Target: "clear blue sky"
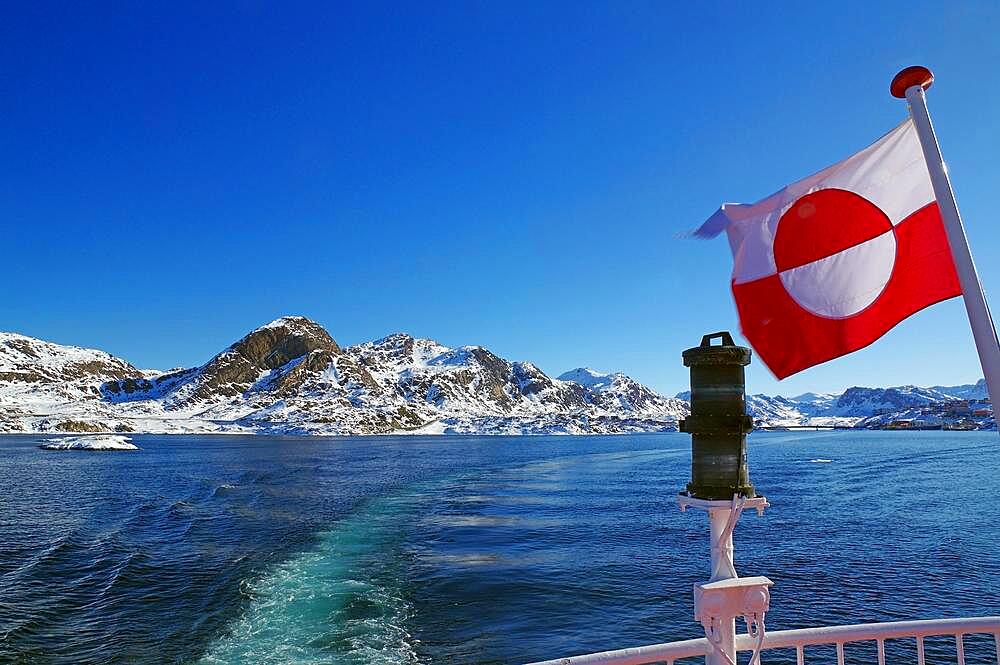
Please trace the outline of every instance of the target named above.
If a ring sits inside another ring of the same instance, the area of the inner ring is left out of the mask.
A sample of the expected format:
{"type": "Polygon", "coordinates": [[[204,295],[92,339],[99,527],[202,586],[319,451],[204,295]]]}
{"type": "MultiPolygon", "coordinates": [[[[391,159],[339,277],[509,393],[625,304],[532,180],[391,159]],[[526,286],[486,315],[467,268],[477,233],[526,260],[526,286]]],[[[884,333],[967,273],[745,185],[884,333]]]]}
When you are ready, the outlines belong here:
{"type": "MultiPolygon", "coordinates": [[[[891,76],[905,64],[927,64],[938,76],[929,100],[985,287],[1000,309],[1000,235],[995,218],[1000,181],[1000,4],[899,3],[609,3],[196,3],[123,3],[96,9],[30,2],[8,7],[0,27],[0,155],[4,277],[0,329],[107,350],[145,368],[199,364],[249,330],[282,314],[307,314],[347,345],[402,330],[452,345],[481,344],[510,359],[532,360],[551,375],[581,365],[626,372],[668,394],[687,388],[679,353],[707,331],[738,328],[729,288],[730,258],[726,242],[680,239],[725,201],[753,201],[864,146],[905,117],[905,105],[886,92],[891,76]]],[[[867,350],[777,382],[759,362],[750,369],[749,390],[788,394],[863,385],[960,383],[981,377],[960,300],[919,313],[867,350]]]]}

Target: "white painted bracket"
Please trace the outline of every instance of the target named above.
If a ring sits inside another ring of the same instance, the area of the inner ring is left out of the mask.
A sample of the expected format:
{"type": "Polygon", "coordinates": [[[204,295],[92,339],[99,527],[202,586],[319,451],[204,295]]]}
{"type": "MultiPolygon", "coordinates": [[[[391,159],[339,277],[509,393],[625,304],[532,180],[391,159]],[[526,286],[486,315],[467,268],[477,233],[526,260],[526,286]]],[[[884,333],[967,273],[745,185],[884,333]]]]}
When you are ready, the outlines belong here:
{"type": "Polygon", "coordinates": [[[766,613],[769,609],[770,594],[769,589],[774,584],[769,578],[761,576],[728,579],[694,585],[695,620],[702,622],[714,619],[727,619],[750,615],[766,613]]]}
{"type": "Polygon", "coordinates": [[[715,645],[722,639],[723,633],[735,618],[742,616],[746,623],[748,633],[755,636],[762,630],[765,614],[769,610],[771,579],[761,576],[725,579],[713,582],[694,585],[694,597],[695,619],[701,623],[710,642],[715,645]]]}
{"type": "MultiPolygon", "coordinates": [[[[677,495],[677,502],[678,506],[682,512],[686,512],[687,508],[694,508],[709,511],[721,509],[731,509],[733,506],[733,502],[729,500],[710,500],[700,499],[683,494],[677,495]]],[[[741,498],[741,503],[742,509],[755,509],[760,517],[763,515],[765,508],[771,507],[764,495],[751,498],[741,498]]]]}

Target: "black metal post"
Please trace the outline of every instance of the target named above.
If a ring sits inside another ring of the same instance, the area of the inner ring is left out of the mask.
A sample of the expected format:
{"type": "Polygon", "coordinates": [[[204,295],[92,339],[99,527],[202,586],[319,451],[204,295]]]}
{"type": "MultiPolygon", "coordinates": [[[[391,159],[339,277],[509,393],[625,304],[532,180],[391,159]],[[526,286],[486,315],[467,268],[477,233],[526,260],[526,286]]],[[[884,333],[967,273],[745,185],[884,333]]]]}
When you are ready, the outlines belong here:
{"type": "Polygon", "coordinates": [[[729,332],[719,332],[704,336],[700,345],[683,351],[683,364],[690,368],[691,384],[691,416],[680,422],[680,431],[692,434],[692,468],[691,481],[687,486],[687,493],[692,497],[709,500],[729,500],[736,494],[746,497],[756,496],[754,487],[749,479],[746,448],[746,433],[752,430],[752,420],[746,413],[744,367],[750,363],[751,349],[735,345],[729,332]],[[712,345],[712,339],[721,339],[721,345],[712,345]]]}

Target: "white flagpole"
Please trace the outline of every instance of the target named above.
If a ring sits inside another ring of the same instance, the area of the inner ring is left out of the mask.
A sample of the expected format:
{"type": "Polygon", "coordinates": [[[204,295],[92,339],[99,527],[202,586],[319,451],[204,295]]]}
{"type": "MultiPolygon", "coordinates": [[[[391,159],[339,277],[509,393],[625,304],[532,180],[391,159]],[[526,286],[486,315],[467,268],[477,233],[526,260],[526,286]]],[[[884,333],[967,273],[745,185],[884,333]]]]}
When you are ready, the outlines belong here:
{"type": "Polygon", "coordinates": [[[897,74],[889,88],[894,97],[907,99],[926,163],[963,293],[963,297],[987,387],[996,415],[1000,393],[1000,344],[976,270],[947,171],[926,105],[925,91],[934,81],[933,75],[927,68],[917,66],[906,68],[897,74]]]}

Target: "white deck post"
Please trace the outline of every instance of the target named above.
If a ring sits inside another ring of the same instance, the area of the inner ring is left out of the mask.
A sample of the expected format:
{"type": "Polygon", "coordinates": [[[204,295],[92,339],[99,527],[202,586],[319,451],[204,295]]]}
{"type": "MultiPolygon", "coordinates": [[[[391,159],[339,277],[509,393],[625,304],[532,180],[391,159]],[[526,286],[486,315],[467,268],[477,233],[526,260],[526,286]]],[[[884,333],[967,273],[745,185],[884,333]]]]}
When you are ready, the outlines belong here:
{"type": "MultiPolygon", "coordinates": [[[[708,509],[710,528],[711,570],[710,582],[738,577],[734,564],[734,548],[732,530],[726,529],[733,511],[726,501],[725,507],[713,507],[708,509]]],[[[714,652],[706,656],[706,665],[731,665],[736,662],[736,622],[734,617],[722,620],[719,638],[714,652]]]]}
{"type": "MultiPolygon", "coordinates": [[[[736,661],[736,617],[746,614],[722,603],[714,606],[712,600],[701,606],[699,599],[699,589],[721,581],[739,579],[734,563],[733,531],[744,509],[751,508],[761,514],[768,505],[766,498],[761,496],[746,498],[735,496],[732,501],[704,500],[681,494],[677,499],[679,507],[683,513],[688,507],[706,511],[709,517],[711,573],[709,585],[695,585],[695,619],[701,621],[713,649],[706,654],[706,665],[733,665],[736,661]]],[[[748,584],[772,583],[765,578],[744,578],[748,584]]],[[[741,596],[748,587],[744,589],[734,589],[734,596],[741,596]]]]}
{"type": "Polygon", "coordinates": [[[727,527],[732,511],[729,503],[725,501],[725,507],[713,507],[708,509],[710,525],[711,571],[710,581],[714,582],[723,579],[729,579],[738,577],[734,564],[734,548],[732,531],[727,532],[727,527]]]}

